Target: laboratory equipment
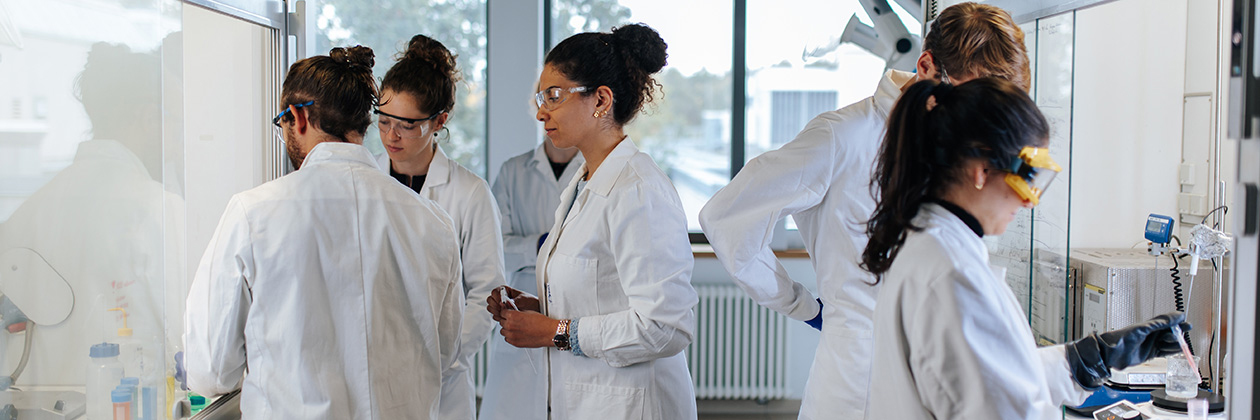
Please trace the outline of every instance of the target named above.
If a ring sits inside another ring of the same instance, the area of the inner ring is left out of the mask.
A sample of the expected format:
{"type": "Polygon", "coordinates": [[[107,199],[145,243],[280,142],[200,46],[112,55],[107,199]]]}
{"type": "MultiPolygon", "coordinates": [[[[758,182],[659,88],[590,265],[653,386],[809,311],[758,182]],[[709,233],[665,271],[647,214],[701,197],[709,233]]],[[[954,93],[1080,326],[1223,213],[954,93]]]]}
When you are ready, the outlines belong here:
{"type": "Polygon", "coordinates": [[[1167,356],[1167,371],[1165,387],[1165,394],[1171,397],[1186,399],[1194,398],[1198,393],[1198,386],[1201,381],[1201,377],[1197,369],[1197,356],[1188,356],[1181,354],[1167,356]]]}
{"type": "Polygon", "coordinates": [[[875,26],[869,26],[861,22],[856,14],[851,16],[840,37],[831,39],[825,44],[814,46],[807,46],[801,55],[805,61],[825,55],[835,50],[843,43],[853,43],[886,61],[886,69],[895,69],[903,71],[914,71],[921,46],[921,37],[911,34],[904,24],[885,0],[859,0],[875,26]]]}
{"type": "Polygon", "coordinates": [[[121,388],[117,388],[112,391],[111,396],[112,408],[110,411],[113,417],[106,417],[115,420],[133,420],[131,416],[132,404],[132,394],[129,390],[121,388]]]}
{"type": "Polygon", "coordinates": [[[86,395],[88,417],[92,419],[112,419],[111,392],[120,384],[123,377],[123,364],[118,360],[119,349],[117,344],[105,342],[92,346],[89,353],[91,361],[88,367],[86,395]]]}
{"type": "Polygon", "coordinates": [[[1148,252],[1153,256],[1161,256],[1168,252],[1170,245],[1174,223],[1172,217],[1152,213],[1148,216],[1145,231],[1145,237],[1150,243],[1148,246],[1148,252]]]}
{"type": "Polygon", "coordinates": [[[124,377],[120,382],[118,389],[125,389],[131,393],[131,409],[132,419],[140,418],[140,407],[141,403],[139,387],[140,379],[135,377],[124,377]]]}

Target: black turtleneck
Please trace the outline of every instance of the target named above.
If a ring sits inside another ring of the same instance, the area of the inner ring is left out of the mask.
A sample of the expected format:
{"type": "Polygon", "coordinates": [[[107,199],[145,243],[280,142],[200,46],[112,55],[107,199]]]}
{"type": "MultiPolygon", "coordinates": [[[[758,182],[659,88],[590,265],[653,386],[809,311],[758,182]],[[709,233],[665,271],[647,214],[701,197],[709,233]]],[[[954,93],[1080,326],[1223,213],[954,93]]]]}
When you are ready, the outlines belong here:
{"type": "Polygon", "coordinates": [[[972,231],[980,237],[984,236],[983,229],[978,219],[962,208],[954,204],[942,199],[938,199],[933,201],[947,210],[963,221],[972,231]]]}
{"type": "Polygon", "coordinates": [[[413,176],[402,174],[396,171],[391,163],[390,168],[390,175],[404,185],[412,189],[418,193],[422,188],[426,179],[427,175],[423,175],[413,176]]]}
{"type": "Polygon", "coordinates": [[[559,163],[552,161],[548,160],[554,175],[557,180],[559,180],[564,171],[569,163],[570,162],[563,162],[559,163]]]}

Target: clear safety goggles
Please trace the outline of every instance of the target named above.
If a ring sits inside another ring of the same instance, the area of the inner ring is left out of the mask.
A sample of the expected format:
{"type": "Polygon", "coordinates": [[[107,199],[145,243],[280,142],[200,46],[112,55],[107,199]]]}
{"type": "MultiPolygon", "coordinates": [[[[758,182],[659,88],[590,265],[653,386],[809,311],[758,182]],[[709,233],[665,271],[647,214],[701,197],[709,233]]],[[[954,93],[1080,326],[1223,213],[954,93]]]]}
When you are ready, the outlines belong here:
{"type": "Polygon", "coordinates": [[[1031,202],[1034,206],[1038,204],[1041,196],[1062,169],[1051,157],[1048,148],[1024,147],[1016,157],[1012,157],[1008,164],[1001,168],[1009,172],[1005,177],[1006,183],[1023,199],[1031,202]]]}

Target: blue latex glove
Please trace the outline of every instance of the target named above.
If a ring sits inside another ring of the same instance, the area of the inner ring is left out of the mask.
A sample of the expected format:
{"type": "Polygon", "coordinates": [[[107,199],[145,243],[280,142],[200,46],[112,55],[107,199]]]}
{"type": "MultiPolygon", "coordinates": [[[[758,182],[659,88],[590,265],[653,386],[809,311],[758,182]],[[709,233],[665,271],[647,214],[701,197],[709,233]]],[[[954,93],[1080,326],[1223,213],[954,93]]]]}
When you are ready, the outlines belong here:
{"type": "Polygon", "coordinates": [[[1110,369],[1121,370],[1156,357],[1176,354],[1181,351],[1176,337],[1171,330],[1172,325],[1179,324],[1183,331],[1189,331],[1191,327],[1183,313],[1175,312],[1155,317],[1145,322],[1108,332],[1091,334],[1075,342],[1065,345],[1066,354],[1073,379],[1085,389],[1093,390],[1103,385],[1103,381],[1110,376],[1110,369]]]}
{"type": "Polygon", "coordinates": [[[186,382],[186,372],[184,366],[184,351],[179,351],[174,355],[175,363],[175,379],[179,384],[179,390],[188,390],[186,382]]]}
{"type": "Polygon", "coordinates": [[[823,304],[820,298],[816,298],[820,306],[819,313],[813,318],[804,322],[808,325],[820,331],[821,331],[823,320],[822,310],[823,304]]]}
{"type": "Polygon", "coordinates": [[[541,247],[545,241],[548,236],[549,232],[542,234],[539,239],[536,246],[536,252],[540,251],[541,247]]]}

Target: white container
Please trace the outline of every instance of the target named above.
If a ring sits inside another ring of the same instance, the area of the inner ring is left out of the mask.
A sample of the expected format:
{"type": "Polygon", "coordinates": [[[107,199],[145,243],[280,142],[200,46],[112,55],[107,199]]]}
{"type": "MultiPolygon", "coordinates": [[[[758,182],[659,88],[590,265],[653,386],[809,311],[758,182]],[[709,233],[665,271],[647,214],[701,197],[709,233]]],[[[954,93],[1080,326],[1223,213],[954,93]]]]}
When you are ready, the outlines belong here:
{"type": "Polygon", "coordinates": [[[98,344],[92,346],[89,353],[90,359],[87,374],[86,390],[87,420],[107,420],[113,418],[111,393],[119,385],[122,378],[124,368],[119,359],[119,345],[107,342],[98,344]]]}

